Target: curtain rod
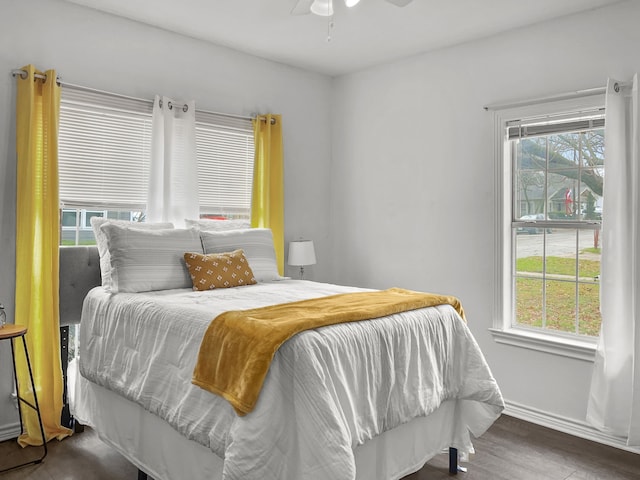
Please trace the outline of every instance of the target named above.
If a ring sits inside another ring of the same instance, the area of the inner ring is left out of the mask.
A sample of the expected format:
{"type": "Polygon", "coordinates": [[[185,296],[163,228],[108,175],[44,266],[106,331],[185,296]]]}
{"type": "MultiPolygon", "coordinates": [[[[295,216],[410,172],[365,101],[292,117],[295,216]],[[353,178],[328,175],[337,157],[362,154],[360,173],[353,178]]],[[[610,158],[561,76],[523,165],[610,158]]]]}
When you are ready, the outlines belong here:
{"type": "Polygon", "coordinates": [[[498,104],[492,104],[483,107],[485,111],[495,110],[499,110],[516,107],[532,105],[554,101],[566,100],[577,97],[584,96],[588,96],[602,94],[606,92],[606,87],[599,87],[594,88],[565,93],[544,97],[540,97],[526,100],[522,100],[498,104]]]}
{"type": "MultiPolygon", "coordinates": [[[[570,92],[544,97],[540,97],[527,100],[522,100],[499,104],[492,104],[483,107],[485,111],[494,110],[499,110],[516,107],[532,105],[553,101],[568,100],[573,98],[596,95],[602,94],[606,93],[606,87],[597,87],[595,88],[587,89],[570,92]]],[[[622,89],[633,85],[629,82],[615,82],[613,87],[616,92],[618,92],[622,89]]]]}
{"type": "MultiPolygon", "coordinates": [[[[12,76],[15,77],[19,76],[23,79],[27,79],[28,72],[24,70],[18,69],[16,69],[11,71],[12,76]]],[[[35,73],[33,77],[45,80],[47,79],[47,76],[42,74],[35,73]]],[[[61,85],[61,80],[59,76],[58,76],[56,80],[59,85],[61,85]]]]}
{"type": "MultiPolygon", "coordinates": [[[[115,93],[75,84],[64,82],[61,80],[60,76],[57,76],[57,83],[62,86],[70,88],[103,94],[121,98],[149,103],[153,103],[154,100],[124,95],[124,94],[115,93]]],[[[247,120],[252,120],[255,118],[260,118],[262,122],[267,120],[256,113],[255,117],[202,110],[195,110],[202,113],[211,114],[247,120]]],[[[15,77],[19,76],[23,79],[27,77],[28,72],[19,68],[11,71],[12,76],[15,77]]],[[[39,74],[35,73],[35,78],[46,80],[46,75],[39,74]]],[[[271,119],[271,124],[275,124],[276,122],[274,118],[271,119]]],[[[181,107],[186,107],[186,104],[181,107]]]]}

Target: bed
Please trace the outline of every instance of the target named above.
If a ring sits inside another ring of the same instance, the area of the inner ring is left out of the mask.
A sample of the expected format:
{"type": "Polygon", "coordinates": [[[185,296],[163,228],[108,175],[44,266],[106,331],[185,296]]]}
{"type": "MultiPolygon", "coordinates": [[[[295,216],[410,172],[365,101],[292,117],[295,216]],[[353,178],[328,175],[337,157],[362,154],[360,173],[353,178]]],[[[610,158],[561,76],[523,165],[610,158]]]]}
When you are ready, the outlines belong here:
{"type": "MultiPolygon", "coordinates": [[[[141,478],[164,480],[184,478],[232,480],[271,479],[396,480],[420,469],[428,459],[453,447],[451,458],[473,451],[472,438],[483,434],[504,408],[500,391],[466,323],[451,305],[440,305],[397,313],[381,318],[320,327],[298,333],[283,344],[274,355],[255,407],[250,413],[239,415],[227,400],[193,384],[192,379],[201,341],[213,319],[224,312],[367,291],[359,288],[280,278],[274,271],[270,233],[261,229],[204,232],[199,229],[159,229],[155,231],[105,224],[100,231],[108,233],[112,287],[96,286],[86,281],[60,305],[84,297],[81,317],[79,366],[72,366],[72,414],[82,423],[95,429],[99,436],[138,467],[141,478]],[[186,274],[182,254],[199,247],[206,256],[242,247],[259,280],[253,285],[197,291],[191,287],[192,277],[186,274]]],[[[77,251],[93,260],[74,262],[74,247],[65,248],[65,277],[106,265],[97,248],[83,247],[77,251]]]]}

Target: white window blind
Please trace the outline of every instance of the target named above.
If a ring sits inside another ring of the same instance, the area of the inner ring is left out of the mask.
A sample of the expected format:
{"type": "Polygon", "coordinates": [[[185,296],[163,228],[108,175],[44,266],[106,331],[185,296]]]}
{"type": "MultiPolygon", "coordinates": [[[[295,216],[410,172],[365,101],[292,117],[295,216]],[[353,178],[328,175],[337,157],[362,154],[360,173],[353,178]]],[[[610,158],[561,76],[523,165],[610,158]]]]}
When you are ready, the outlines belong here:
{"type": "Polygon", "coordinates": [[[152,103],[104,93],[63,87],[61,96],[59,142],[60,200],[64,208],[103,208],[129,210],[144,210],[146,203],[150,151],[152,103]]]}
{"type": "MultiPolygon", "coordinates": [[[[66,87],[62,88],[59,140],[60,200],[64,209],[96,209],[144,211],[146,207],[151,135],[152,101],[129,98],[104,92],[66,87]]],[[[198,163],[199,198],[201,215],[241,218],[250,216],[254,155],[253,127],[250,118],[196,111],[196,136],[198,163]]]]}
{"type": "Polygon", "coordinates": [[[585,131],[604,128],[605,123],[604,114],[604,109],[600,108],[595,110],[578,112],[572,115],[563,115],[547,116],[507,122],[507,136],[509,140],[521,138],[585,131]]]}
{"type": "Polygon", "coordinates": [[[246,218],[250,217],[254,156],[254,147],[253,128],[250,119],[196,111],[196,136],[199,178],[199,197],[201,214],[205,215],[235,218],[246,218]]]}

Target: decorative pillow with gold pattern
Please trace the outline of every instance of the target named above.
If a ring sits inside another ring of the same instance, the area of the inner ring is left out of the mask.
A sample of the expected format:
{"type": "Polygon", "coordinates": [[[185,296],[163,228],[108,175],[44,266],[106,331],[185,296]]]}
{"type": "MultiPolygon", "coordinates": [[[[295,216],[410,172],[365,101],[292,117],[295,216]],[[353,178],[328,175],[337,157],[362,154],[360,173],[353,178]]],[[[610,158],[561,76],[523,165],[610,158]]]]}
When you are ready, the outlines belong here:
{"type": "Polygon", "coordinates": [[[239,286],[255,284],[256,280],[242,249],[239,249],[232,252],[221,253],[203,254],[192,252],[188,252],[184,254],[184,259],[192,280],[193,286],[193,290],[203,291],[218,288],[227,288],[239,286]]]}

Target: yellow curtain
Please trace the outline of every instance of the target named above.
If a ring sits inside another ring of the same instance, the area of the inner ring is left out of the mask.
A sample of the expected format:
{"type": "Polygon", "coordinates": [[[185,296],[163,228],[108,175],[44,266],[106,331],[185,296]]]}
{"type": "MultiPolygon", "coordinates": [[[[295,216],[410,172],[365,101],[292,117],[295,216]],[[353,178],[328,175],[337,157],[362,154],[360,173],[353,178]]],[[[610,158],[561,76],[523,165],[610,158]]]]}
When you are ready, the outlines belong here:
{"type": "Polygon", "coordinates": [[[255,157],[251,212],[251,226],[255,228],[268,228],[272,230],[279,272],[282,276],[284,272],[284,196],[283,153],[281,119],[281,115],[268,114],[259,116],[253,120],[255,148],[255,157]]]}
{"type": "MultiPolygon", "coordinates": [[[[23,68],[27,73],[26,78],[17,77],[16,135],[17,171],[15,324],[27,325],[28,330],[26,336],[37,395],[47,441],[53,438],[61,439],[72,433],[61,425],[62,398],[63,392],[59,333],[59,256],[58,129],[60,91],[55,70],[45,72],[46,80],[36,78],[35,73],[43,74],[30,65],[23,68]]],[[[42,444],[37,415],[32,409],[21,405],[24,431],[18,440],[21,446],[42,444]]],[[[21,395],[33,402],[33,394],[22,348],[16,348],[18,375],[21,395]]]]}

